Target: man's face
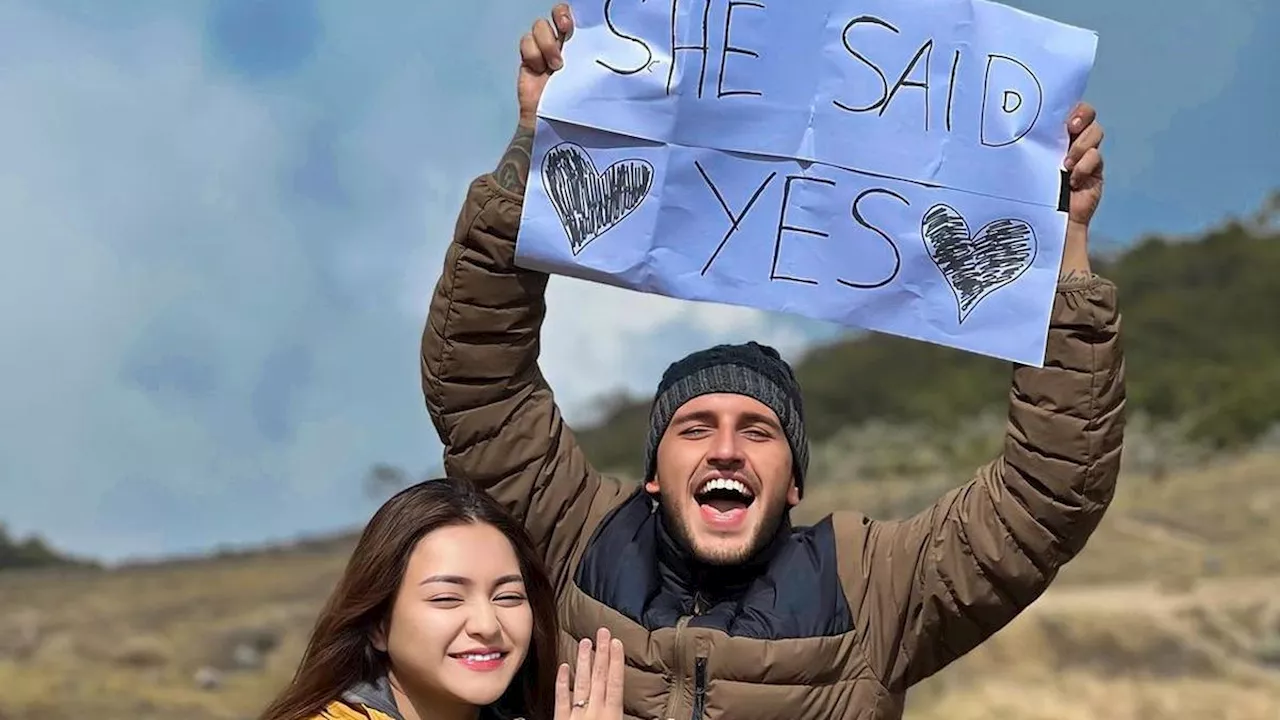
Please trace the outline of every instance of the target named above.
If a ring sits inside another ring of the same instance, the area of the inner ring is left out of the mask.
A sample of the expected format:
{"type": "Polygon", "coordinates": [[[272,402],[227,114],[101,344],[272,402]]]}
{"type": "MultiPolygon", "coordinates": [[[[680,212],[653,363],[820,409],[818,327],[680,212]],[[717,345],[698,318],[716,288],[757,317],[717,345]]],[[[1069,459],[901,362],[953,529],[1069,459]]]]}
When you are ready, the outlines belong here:
{"type": "Polygon", "coordinates": [[[655,479],[646,484],[646,491],[659,495],[662,508],[678,537],[686,543],[700,561],[718,565],[743,563],[773,537],[786,509],[800,502],[794,481],[791,451],[777,415],[763,403],[743,395],[721,393],[698,396],[679,408],[658,444],[655,479]]]}

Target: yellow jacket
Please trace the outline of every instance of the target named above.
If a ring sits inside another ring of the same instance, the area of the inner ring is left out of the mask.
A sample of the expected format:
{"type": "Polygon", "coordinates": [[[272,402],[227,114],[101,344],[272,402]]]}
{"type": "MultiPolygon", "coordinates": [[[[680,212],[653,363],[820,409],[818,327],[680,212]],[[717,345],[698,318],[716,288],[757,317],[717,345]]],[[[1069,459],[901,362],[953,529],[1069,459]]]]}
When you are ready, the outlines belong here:
{"type": "Polygon", "coordinates": [[[356,704],[352,705],[342,701],[338,700],[330,703],[317,715],[310,720],[397,720],[391,716],[362,704],[356,704]]]}
{"type": "MultiPolygon", "coordinates": [[[[335,700],[328,705],[317,715],[313,716],[310,720],[400,720],[400,718],[393,716],[362,703],[339,700],[335,700]]],[[[481,719],[499,717],[482,710],[481,719]]],[[[518,717],[513,720],[526,720],[522,717],[518,717]]]]}

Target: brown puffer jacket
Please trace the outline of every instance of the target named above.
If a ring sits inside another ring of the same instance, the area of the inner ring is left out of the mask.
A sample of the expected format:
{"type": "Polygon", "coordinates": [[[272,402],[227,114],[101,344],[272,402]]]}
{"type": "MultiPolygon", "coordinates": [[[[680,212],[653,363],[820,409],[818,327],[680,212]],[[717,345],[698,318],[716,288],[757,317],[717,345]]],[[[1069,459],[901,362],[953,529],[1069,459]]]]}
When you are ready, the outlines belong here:
{"type": "Polygon", "coordinates": [[[445,445],[445,471],[483,485],[523,520],[542,549],[559,594],[565,657],[572,657],[573,643],[605,625],[627,646],[626,716],[646,720],[885,720],[901,717],[906,690],[989,638],[1037,598],[1093,532],[1113,496],[1123,436],[1124,372],[1114,285],[1100,277],[1060,287],[1052,311],[1045,368],[1014,368],[1004,452],[929,509],[904,521],[878,521],[850,512],[838,512],[811,528],[787,528],[767,559],[749,569],[759,577],[710,597],[680,592],[686,582],[642,491],[593,470],[563,420],[537,364],[547,276],[513,265],[522,202],[485,175],[469,188],[431,305],[423,339],[421,365],[426,405],[445,445]]]}

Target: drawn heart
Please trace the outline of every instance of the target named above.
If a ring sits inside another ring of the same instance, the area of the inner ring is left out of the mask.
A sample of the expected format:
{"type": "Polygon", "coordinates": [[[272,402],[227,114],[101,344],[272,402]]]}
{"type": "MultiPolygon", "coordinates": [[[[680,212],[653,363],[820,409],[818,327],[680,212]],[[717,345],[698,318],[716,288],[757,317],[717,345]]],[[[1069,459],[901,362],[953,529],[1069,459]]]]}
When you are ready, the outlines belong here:
{"type": "Polygon", "coordinates": [[[948,283],[957,301],[959,323],[963,323],[980,301],[998,289],[1013,282],[1030,266],[1037,252],[1037,243],[1034,231],[1029,223],[1016,219],[995,220],[982,227],[975,235],[971,235],[967,222],[956,210],[944,204],[936,204],[925,213],[922,223],[922,236],[929,255],[948,283]]]}
{"type": "Polygon", "coordinates": [[[626,159],[615,162],[600,173],[586,149],[569,142],[562,142],[548,150],[541,164],[544,186],[569,239],[570,248],[575,256],[593,240],[616,225],[640,205],[647,196],[652,186],[654,170],[650,163],[642,159],[626,159]]]}

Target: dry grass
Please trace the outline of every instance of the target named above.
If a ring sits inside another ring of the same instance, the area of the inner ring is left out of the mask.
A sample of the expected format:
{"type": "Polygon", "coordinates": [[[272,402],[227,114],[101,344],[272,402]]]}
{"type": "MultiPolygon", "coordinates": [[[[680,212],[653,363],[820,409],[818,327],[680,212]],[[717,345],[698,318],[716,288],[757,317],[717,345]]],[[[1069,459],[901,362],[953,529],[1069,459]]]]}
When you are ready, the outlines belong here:
{"type": "Polygon", "coordinates": [[[165,717],[237,719],[250,717],[292,672],[316,612],[344,564],[350,543],[338,542],[308,551],[166,565],[109,572],[61,572],[0,574],[0,696],[0,718],[7,720],[55,720],[90,717],[103,719],[165,717]],[[264,666],[255,669],[245,648],[265,648],[264,666]],[[216,676],[221,680],[217,689],[200,689],[197,676],[216,676]]]}
{"type": "MultiPolygon", "coordinates": [[[[1259,453],[1163,478],[1130,472],[1124,479],[1114,509],[1080,559],[1063,574],[1062,582],[993,640],[921,685],[910,697],[910,720],[1143,720],[1172,717],[1188,720],[1273,720],[1280,716],[1280,534],[1273,519],[1280,511],[1280,454],[1259,453]]],[[[252,716],[292,673],[316,611],[340,571],[351,543],[348,539],[297,550],[97,573],[82,571],[0,573],[0,720],[185,718],[191,720],[242,720],[252,716]]],[[[810,513],[840,506],[897,512],[921,505],[942,490],[943,484],[873,483],[815,487],[805,500],[810,513]]]]}
{"type": "MultiPolygon", "coordinates": [[[[1180,473],[1160,474],[1130,470],[1122,474],[1112,508],[1082,554],[1061,573],[1062,584],[1156,580],[1175,586],[1213,577],[1280,575],[1280,451],[1259,451],[1246,455],[1208,460],[1180,473]]],[[[871,481],[841,484],[819,484],[810,491],[797,513],[797,521],[810,521],[835,509],[857,509],[874,517],[901,517],[923,508],[942,493],[966,479],[961,473],[918,482],[871,481]]]]}
{"type": "Polygon", "coordinates": [[[908,716],[911,720],[999,718],[1070,720],[1162,720],[1169,717],[1211,720],[1272,720],[1280,715],[1280,664],[1268,664],[1261,655],[1263,624],[1271,634],[1280,633],[1280,579],[1243,579],[1217,581],[1190,593],[1170,594],[1155,584],[1056,588],[988,643],[920,686],[912,696],[908,716]]]}

